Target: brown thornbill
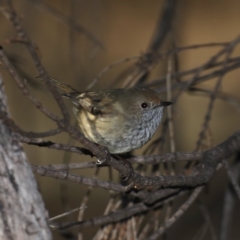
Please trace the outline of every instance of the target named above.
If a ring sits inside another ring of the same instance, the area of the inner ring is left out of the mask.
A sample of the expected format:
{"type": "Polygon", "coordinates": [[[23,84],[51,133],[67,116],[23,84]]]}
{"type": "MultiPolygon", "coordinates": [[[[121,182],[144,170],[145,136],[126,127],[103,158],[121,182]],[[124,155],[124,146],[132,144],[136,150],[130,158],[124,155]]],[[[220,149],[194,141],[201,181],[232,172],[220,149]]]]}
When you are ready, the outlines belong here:
{"type": "Polygon", "coordinates": [[[150,140],[158,127],[162,119],[164,107],[173,104],[170,102],[162,101],[158,93],[153,90],[146,88],[115,89],[93,92],[80,92],[67,85],[60,82],[54,79],[50,79],[52,83],[61,89],[65,92],[63,95],[71,100],[74,105],[74,113],[78,121],[78,124],[85,137],[94,142],[108,148],[109,152],[114,154],[125,153],[141,147],[150,140]]]}

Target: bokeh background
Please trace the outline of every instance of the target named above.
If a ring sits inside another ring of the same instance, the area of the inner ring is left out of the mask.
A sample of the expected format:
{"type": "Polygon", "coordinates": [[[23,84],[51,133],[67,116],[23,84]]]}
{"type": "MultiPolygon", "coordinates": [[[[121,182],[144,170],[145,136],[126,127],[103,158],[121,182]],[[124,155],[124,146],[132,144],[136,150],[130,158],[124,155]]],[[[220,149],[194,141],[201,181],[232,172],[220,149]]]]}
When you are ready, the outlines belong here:
{"type": "MultiPolygon", "coordinates": [[[[51,9],[54,9],[82,26],[94,36],[95,42],[89,39],[86,35],[74,30],[62,21],[37,1],[25,0],[13,1],[15,8],[21,17],[23,24],[31,39],[36,43],[42,62],[50,76],[68,84],[83,92],[102,69],[117,60],[131,56],[139,55],[147,50],[151,40],[165,1],[150,0],[152,1],[132,0],[113,1],[107,0],[83,1],[77,0],[61,1],[57,0],[45,1],[51,9]]],[[[166,39],[161,51],[169,49],[169,41],[173,39],[176,46],[184,46],[212,42],[227,42],[233,40],[240,32],[240,0],[210,0],[206,1],[188,0],[178,1],[172,26],[171,37],[166,39]]],[[[193,151],[203,122],[209,99],[205,97],[188,93],[184,93],[174,108],[174,128],[177,151],[193,151]]],[[[0,43],[18,70],[25,79],[34,94],[50,109],[56,113],[60,113],[50,94],[37,78],[38,74],[24,46],[18,43],[8,44],[9,40],[16,35],[9,21],[0,14],[0,43]]],[[[47,208],[51,217],[70,209],[79,206],[87,190],[87,187],[44,177],[36,177],[47,208]]],[[[9,106],[12,117],[21,128],[30,131],[45,131],[54,127],[53,123],[36,110],[22,94],[6,72],[0,69],[4,77],[9,106]]],[[[240,128],[240,110],[217,98],[215,103],[210,127],[213,145],[218,144],[240,128]]],[[[216,234],[219,230],[224,193],[228,180],[224,170],[220,170],[208,186],[207,190],[202,194],[201,199],[206,205],[216,234]]],[[[67,160],[71,162],[84,162],[92,159],[87,157],[31,146],[24,145],[29,161],[34,164],[46,164],[61,163],[67,160]]],[[[188,213],[167,232],[166,239],[193,239],[203,220],[201,212],[196,208],[191,208],[188,213]]],[[[190,69],[201,65],[209,59],[220,48],[204,48],[196,50],[189,50],[179,55],[179,70],[190,69]]],[[[103,214],[109,195],[107,191],[100,189],[95,189],[91,195],[85,215],[85,219],[103,214]]],[[[121,87],[122,81],[116,81],[116,77],[133,63],[126,62],[110,70],[93,86],[92,90],[98,90],[110,88],[121,87]]],[[[240,101],[240,68],[228,74],[224,77],[221,89],[240,101]]],[[[231,239],[239,239],[240,233],[239,227],[240,221],[239,216],[240,207],[237,201],[231,235],[231,239]]],[[[166,74],[167,70],[167,59],[157,66],[149,77],[149,82],[166,74]]],[[[52,141],[75,144],[65,133],[48,139],[52,141]]],[[[204,87],[213,88],[216,78],[199,85],[204,87]]],[[[85,239],[90,239],[93,234],[93,229],[84,229],[85,239]]],[[[75,171],[87,176],[93,176],[94,170],[75,171]]],[[[99,177],[108,180],[107,170],[101,170],[99,177]]],[[[64,239],[58,233],[54,232],[54,239],[64,239]]],[[[239,46],[232,55],[240,56],[239,46]]],[[[141,154],[143,150],[137,150],[135,154],[141,154]]],[[[118,172],[114,178],[118,182],[118,172]]],[[[70,109],[72,103],[66,102],[70,109]]],[[[74,220],[75,215],[68,219],[74,220]]],[[[210,239],[207,234],[205,239],[210,239]]]]}

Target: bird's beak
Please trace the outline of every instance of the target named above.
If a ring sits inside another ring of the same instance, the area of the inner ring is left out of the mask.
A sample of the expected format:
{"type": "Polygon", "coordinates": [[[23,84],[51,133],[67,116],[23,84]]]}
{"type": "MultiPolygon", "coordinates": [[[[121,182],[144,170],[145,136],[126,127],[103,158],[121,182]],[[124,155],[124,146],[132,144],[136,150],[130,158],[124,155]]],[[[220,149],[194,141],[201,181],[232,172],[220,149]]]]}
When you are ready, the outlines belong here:
{"type": "Polygon", "coordinates": [[[171,105],[172,103],[173,102],[163,101],[160,103],[160,107],[161,106],[165,107],[171,105]]]}

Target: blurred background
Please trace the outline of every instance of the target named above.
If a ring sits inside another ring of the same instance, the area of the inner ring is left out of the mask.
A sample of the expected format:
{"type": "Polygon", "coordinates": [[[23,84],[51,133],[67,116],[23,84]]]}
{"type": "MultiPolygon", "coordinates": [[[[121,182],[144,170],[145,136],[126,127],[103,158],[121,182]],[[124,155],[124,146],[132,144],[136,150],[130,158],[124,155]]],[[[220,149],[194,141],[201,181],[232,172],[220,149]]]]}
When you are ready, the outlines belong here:
{"type": "MultiPolygon", "coordinates": [[[[154,40],[154,35],[166,1],[156,1],[129,0],[115,1],[105,0],[85,1],[77,0],[61,1],[57,0],[45,1],[22,0],[13,2],[25,28],[32,40],[36,45],[42,61],[50,76],[68,84],[81,91],[85,91],[101,70],[117,60],[140,55],[147,51],[154,40]]],[[[206,1],[188,0],[176,1],[170,32],[159,48],[159,52],[164,52],[174,46],[179,47],[197,44],[216,42],[230,42],[240,34],[240,0],[210,0],[206,1]]],[[[198,136],[202,126],[210,99],[202,95],[184,92],[174,106],[174,131],[176,143],[176,151],[191,151],[195,149],[198,136]]],[[[210,124],[210,145],[218,144],[239,129],[240,123],[240,69],[238,68],[224,76],[221,87],[223,92],[232,96],[238,104],[238,108],[219,98],[215,101],[210,124]]],[[[0,32],[0,43],[16,68],[36,96],[50,109],[56,113],[61,113],[50,94],[37,78],[38,74],[30,57],[24,46],[18,43],[8,43],[16,34],[10,22],[0,15],[1,27],[0,32]]],[[[36,176],[47,209],[51,217],[79,206],[87,190],[86,186],[44,177],[36,176]]],[[[23,130],[39,132],[55,127],[53,123],[34,108],[30,102],[21,93],[6,71],[0,70],[4,78],[11,116],[23,130]]],[[[219,231],[222,216],[223,198],[228,179],[225,170],[220,170],[213,178],[206,191],[202,193],[201,198],[207,209],[216,235],[219,231]]],[[[24,145],[30,163],[43,165],[66,162],[84,162],[95,159],[65,152],[24,145]]],[[[165,239],[193,239],[196,233],[202,225],[203,219],[201,211],[197,208],[192,207],[166,234],[165,239]]],[[[178,72],[200,66],[222,48],[218,47],[209,47],[184,51],[178,55],[178,72]]],[[[138,60],[124,61],[104,74],[90,90],[97,90],[121,87],[123,83],[121,76],[138,60]]],[[[109,198],[109,193],[101,189],[93,189],[84,217],[86,219],[103,214],[104,210],[109,198]]],[[[149,83],[167,74],[167,57],[155,66],[145,81],[149,83]]],[[[239,199],[236,203],[230,239],[240,239],[239,199]]],[[[63,133],[48,140],[79,145],[63,133]]],[[[204,88],[213,89],[215,85],[217,77],[197,85],[204,88]]],[[[83,229],[85,239],[91,239],[96,228],[83,229]]],[[[95,170],[74,171],[86,176],[92,176],[95,170]]],[[[98,178],[108,180],[107,169],[102,169],[98,178]]],[[[66,239],[58,233],[54,232],[54,239],[66,239]]],[[[231,56],[240,56],[239,45],[231,56]]],[[[145,148],[134,152],[140,156],[145,148]]],[[[119,182],[119,174],[115,173],[114,179],[119,182]]],[[[169,152],[169,145],[165,146],[163,152],[169,152]]],[[[211,239],[207,233],[202,239],[211,239]]],[[[75,214],[67,220],[77,219],[75,214]]],[[[157,85],[152,88],[157,90],[161,86],[157,85]]],[[[71,108],[71,103],[66,100],[66,104],[71,108]]],[[[161,126],[158,133],[155,138],[161,133],[161,126]]],[[[162,99],[166,99],[165,92],[162,99]]]]}

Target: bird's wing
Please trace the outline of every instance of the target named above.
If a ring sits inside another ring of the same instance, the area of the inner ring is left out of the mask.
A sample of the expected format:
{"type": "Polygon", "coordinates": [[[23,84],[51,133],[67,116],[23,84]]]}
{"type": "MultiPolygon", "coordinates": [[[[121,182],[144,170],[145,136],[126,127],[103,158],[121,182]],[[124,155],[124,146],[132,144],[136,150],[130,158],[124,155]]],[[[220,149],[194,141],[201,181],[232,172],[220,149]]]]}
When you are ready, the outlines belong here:
{"type": "Polygon", "coordinates": [[[105,91],[101,91],[99,92],[88,92],[82,93],[78,95],[74,102],[74,104],[77,99],[78,105],[79,105],[85,109],[85,110],[98,117],[103,117],[101,116],[107,117],[115,114],[114,104],[116,101],[116,97],[112,96],[111,92],[105,91]]]}

